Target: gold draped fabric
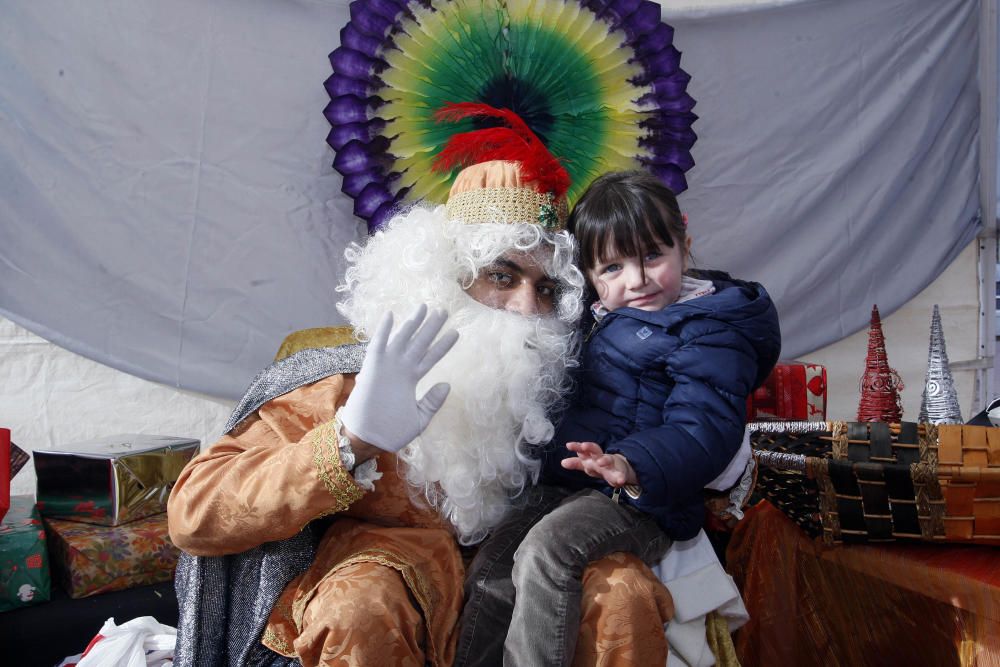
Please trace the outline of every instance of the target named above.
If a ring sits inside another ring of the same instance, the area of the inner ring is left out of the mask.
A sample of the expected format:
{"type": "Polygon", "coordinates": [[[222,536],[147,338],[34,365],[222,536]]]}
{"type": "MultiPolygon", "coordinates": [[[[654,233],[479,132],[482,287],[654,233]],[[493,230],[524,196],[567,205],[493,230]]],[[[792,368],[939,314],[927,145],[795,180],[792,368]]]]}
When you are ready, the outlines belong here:
{"type": "MultiPolygon", "coordinates": [[[[305,665],[415,664],[450,665],[454,655],[464,571],[456,541],[436,512],[415,503],[405,482],[397,474],[395,457],[387,453],[379,456],[378,467],[383,474],[373,493],[361,490],[340,463],[332,427],[333,416],[353,387],[354,377],[336,375],[302,387],[270,401],[189,464],[176,483],[168,504],[168,520],[173,543],[193,554],[213,556],[240,552],[262,543],[290,537],[315,518],[338,513],[320,544],[314,565],[288,585],[272,613],[263,641],[272,649],[286,655],[297,655],[305,665]]],[[[590,567],[584,577],[583,620],[575,666],[634,667],[664,663],[667,649],[662,627],[674,613],[670,595],[649,569],[631,555],[616,554],[590,567]]]]}
{"type": "Polygon", "coordinates": [[[593,665],[629,665],[658,666],[666,664],[667,646],[664,636],[664,619],[671,619],[674,613],[673,602],[669,593],[640,559],[631,554],[615,553],[593,565],[585,572],[583,582],[585,594],[581,612],[581,629],[574,657],[574,667],[593,665]]]}
{"type": "Polygon", "coordinates": [[[810,538],[766,500],[747,511],[744,519],[737,524],[727,551],[727,565],[741,590],[751,620],[736,633],[737,654],[746,667],[777,665],[816,665],[852,667],[901,665],[1000,667],[1000,550],[984,546],[907,544],[828,546],[810,538]]]}

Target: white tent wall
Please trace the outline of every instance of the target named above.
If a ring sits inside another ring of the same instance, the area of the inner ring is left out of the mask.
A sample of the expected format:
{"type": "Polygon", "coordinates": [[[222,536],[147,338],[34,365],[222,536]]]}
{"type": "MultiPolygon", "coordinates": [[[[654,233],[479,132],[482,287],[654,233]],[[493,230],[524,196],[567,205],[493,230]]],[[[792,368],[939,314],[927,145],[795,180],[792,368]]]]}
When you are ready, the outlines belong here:
{"type": "MultiPolygon", "coordinates": [[[[934,305],[939,305],[948,355],[963,417],[967,420],[977,413],[995,396],[997,337],[996,322],[997,213],[998,173],[997,165],[998,109],[998,17],[997,0],[982,0],[980,6],[979,78],[980,90],[989,92],[980,97],[979,161],[980,165],[979,202],[984,225],[978,239],[969,245],[933,283],[882,322],[889,364],[900,374],[905,387],[901,394],[904,419],[915,420],[919,414],[927,365],[931,314],[934,305]]],[[[867,353],[868,329],[863,330],[804,356],[802,360],[826,365],[828,396],[827,415],[829,419],[851,420],[856,418],[859,395],[859,383],[867,353]]]]}
{"type": "MultiPolygon", "coordinates": [[[[13,442],[28,452],[114,434],[135,433],[192,437],[208,444],[217,439],[234,403],[148,381],[75,354],[45,340],[8,320],[0,318],[0,426],[10,429],[13,442]]],[[[11,483],[11,494],[35,494],[34,461],[29,462],[11,483]]]]}
{"type": "MultiPolygon", "coordinates": [[[[980,318],[978,266],[979,242],[974,242],[928,287],[897,311],[882,319],[888,362],[901,376],[904,386],[901,396],[903,405],[903,419],[915,421],[919,413],[926,371],[932,307],[939,304],[948,354],[963,415],[966,419],[979,409],[976,396],[977,378],[976,366],[979,347],[977,332],[980,318]]],[[[824,365],[827,370],[828,403],[827,418],[834,420],[855,420],[857,413],[859,397],[859,382],[864,369],[868,343],[868,330],[866,329],[804,356],[800,360],[824,365]]]]}

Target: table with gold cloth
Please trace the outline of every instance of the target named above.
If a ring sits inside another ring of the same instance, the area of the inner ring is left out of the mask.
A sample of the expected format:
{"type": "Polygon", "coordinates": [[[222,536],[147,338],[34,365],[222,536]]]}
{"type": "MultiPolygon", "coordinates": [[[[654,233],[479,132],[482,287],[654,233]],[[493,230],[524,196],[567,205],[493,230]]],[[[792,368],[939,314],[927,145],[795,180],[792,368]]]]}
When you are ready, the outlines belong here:
{"type": "Polygon", "coordinates": [[[736,649],[743,666],[849,666],[886,665],[1000,667],[1000,548],[986,546],[905,544],[826,546],[819,538],[811,539],[767,500],[749,509],[734,531],[727,550],[727,567],[742,592],[751,619],[736,635],[736,649]]]}

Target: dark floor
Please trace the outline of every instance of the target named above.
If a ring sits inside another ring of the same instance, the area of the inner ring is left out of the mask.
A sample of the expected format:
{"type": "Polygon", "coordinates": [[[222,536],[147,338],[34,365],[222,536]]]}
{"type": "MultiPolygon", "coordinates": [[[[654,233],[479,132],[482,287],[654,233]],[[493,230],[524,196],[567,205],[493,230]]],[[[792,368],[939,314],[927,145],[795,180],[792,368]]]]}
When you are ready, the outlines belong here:
{"type": "Polygon", "coordinates": [[[161,623],[177,627],[178,611],[172,581],[72,600],[53,583],[52,600],[35,605],[0,613],[0,645],[3,654],[0,664],[21,667],[53,667],[67,657],[82,652],[108,619],[113,617],[118,624],[142,616],[152,616],[161,623]]]}

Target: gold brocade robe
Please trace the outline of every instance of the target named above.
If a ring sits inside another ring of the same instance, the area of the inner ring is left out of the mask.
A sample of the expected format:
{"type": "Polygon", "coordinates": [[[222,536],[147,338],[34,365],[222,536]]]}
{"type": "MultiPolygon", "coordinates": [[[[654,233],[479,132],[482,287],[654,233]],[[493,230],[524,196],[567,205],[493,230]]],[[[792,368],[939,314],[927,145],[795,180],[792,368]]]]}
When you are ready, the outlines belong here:
{"type": "MultiPolygon", "coordinates": [[[[334,375],[270,400],[223,438],[189,463],[175,485],[167,507],[171,537],[177,546],[195,555],[214,556],[239,553],[263,543],[291,537],[316,518],[339,513],[321,541],[314,564],[285,588],[269,619],[263,642],[271,649],[288,656],[303,650],[303,614],[323,580],[345,570],[355,572],[360,567],[385,566],[398,572],[424,619],[420,639],[430,664],[448,666],[454,658],[458,618],[461,610],[464,569],[456,541],[435,511],[413,504],[407,483],[398,476],[394,454],[380,454],[377,467],[382,474],[372,493],[362,490],[341,464],[332,419],[353,387],[354,375],[334,375]]],[[[630,555],[618,554],[588,569],[585,578],[581,641],[574,664],[644,665],[666,663],[666,647],[662,627],[674,613],[669,594],[642,562],[630,555]]]]}

